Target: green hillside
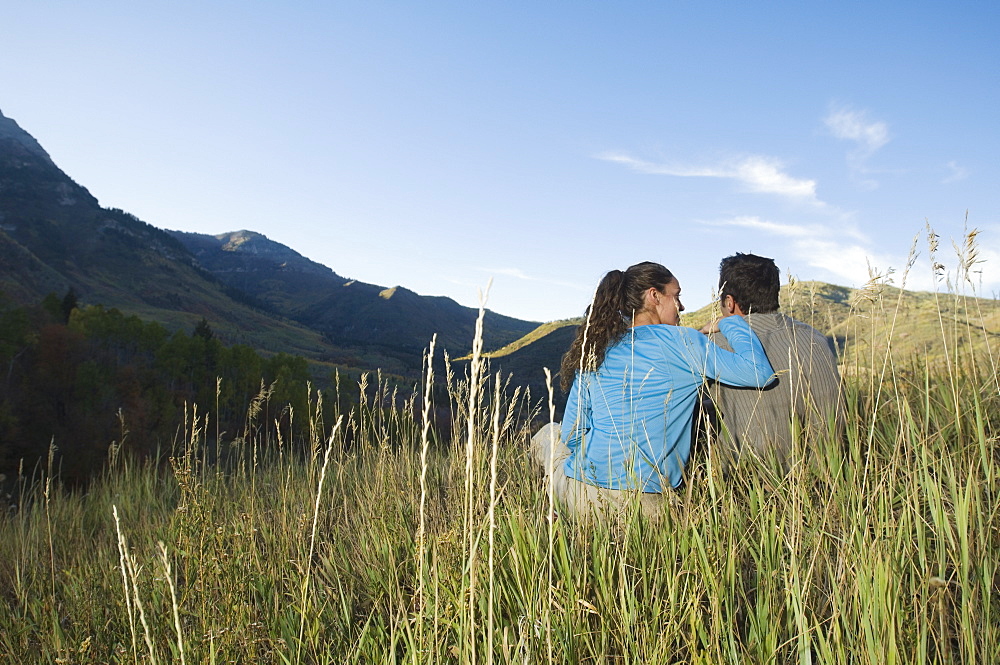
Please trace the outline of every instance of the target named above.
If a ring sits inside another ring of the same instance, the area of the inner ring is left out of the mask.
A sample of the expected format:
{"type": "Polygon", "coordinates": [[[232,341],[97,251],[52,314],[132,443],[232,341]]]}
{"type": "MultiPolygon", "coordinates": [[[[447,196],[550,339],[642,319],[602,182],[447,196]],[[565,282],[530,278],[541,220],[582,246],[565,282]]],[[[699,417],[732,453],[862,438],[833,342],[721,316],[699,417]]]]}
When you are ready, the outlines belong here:
{"type": "Polygon", "coordinates": [[[495,351],[485,354],[492,372],[500,371],[515,376],[517,385],[529,387],[534,397],[547,398],[548,387],[545,374],[545,367],[550,370],[553,396],[560,406],[565,399],[559,386],[559,367],[562,356],[571,344],[579,324],[579,318],[549,322],[539,326],[523,337],[495,351]]]}

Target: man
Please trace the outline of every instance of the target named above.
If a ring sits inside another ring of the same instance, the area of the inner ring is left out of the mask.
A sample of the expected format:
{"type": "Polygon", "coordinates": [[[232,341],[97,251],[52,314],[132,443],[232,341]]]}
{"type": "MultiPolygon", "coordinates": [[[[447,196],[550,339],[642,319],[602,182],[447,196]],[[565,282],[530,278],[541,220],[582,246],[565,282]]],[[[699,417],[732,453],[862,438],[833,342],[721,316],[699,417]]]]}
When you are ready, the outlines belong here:
{"type": "MultiPolygon", "coordinates": [[[[779,310],[779,271],[773,260],[751,254],[737,254],[721,260],[719,287],[722,313],[743,315],[760,340],[778,380],[766,389],[736,388],[716,383],[709,388],[718,421],[718,441],[725,465],[742,455],[752,454],[777,463],[787,471],[796,441],[803,442],[841,428],[843,420],[839,376],[835,356],[829,340],[813,327],[784,315],[779,310]]],[[[713,341],[728,349],[728,344],[712,323],[701,330],[712,335],[713,341]]]]}

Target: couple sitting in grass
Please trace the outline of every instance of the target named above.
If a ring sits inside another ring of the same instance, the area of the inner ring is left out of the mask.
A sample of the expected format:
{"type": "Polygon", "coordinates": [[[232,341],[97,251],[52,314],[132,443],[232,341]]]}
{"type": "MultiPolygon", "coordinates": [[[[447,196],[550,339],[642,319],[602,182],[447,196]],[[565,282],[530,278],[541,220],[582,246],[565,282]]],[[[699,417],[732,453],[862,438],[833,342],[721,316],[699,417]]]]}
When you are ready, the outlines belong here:
{"type": "Polygon", "coordinates": [[[723,260],[720,272],[721,318],[699,331],[679,325],[681,287],[675,276],[662,265],[646,262],[609,272],[602,280],[572,346],[563,359],[560,373],[564,389],[569,389],[563,424],[549,423],[532,438],[532,456],[544,468],[561,511],[575,516],[620,509],[634,499],[648,517],[661,513],[669,489],[680,487],[691,452],[696,407],[707,379],[716,417],[707,438],[727,466],[741,455],[754,454],[787,467],[796,437],[805,427],[817,431],[839,418],[840,384],[834,355],[826,339],[813,328],[778,312],[779,271],[771,259],[741,253],[723,260]]]}

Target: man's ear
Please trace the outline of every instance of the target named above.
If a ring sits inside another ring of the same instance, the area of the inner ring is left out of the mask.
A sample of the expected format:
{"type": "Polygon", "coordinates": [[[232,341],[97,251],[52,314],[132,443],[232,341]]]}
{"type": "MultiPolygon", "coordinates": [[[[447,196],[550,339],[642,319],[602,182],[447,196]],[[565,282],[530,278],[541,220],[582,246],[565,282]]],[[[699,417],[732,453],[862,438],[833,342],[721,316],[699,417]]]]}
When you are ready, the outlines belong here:
{"type": "Polygon", "coordinates": [[[746,314],[730,294],[723,297],[722,304],[722,309],[725,314],[730,315],[734,314],[743,316],[746,314]]]}
{"type": "Polygon", "coordinates": [[[720,305],[723,315],[729,315],[733,314],[733,307],[734,301],[731,295],[726,295],[721,298],[720,305]]]}

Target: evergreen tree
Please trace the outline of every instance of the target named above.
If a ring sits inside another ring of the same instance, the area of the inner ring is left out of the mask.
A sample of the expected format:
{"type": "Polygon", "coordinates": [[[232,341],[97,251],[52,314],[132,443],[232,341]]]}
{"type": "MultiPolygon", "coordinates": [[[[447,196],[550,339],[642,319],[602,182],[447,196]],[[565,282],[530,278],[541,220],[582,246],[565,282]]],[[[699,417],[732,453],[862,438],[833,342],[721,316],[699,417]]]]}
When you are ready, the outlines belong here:
{"type": "Polygon", "coordinates": [[[201,338],[207,341],[213,339],[214,333],[211,327],[204,316],[196,326],[193,332],[193,336],[201,338]]]}
{"type": "Polygon", "coordinates": [[[73,310],[78,307],[78,297],[74,289],[71,285],[61,302],[62,323],[68,323],[73,310]]]}

